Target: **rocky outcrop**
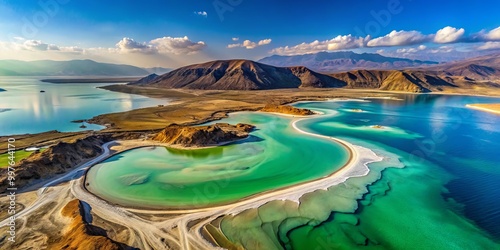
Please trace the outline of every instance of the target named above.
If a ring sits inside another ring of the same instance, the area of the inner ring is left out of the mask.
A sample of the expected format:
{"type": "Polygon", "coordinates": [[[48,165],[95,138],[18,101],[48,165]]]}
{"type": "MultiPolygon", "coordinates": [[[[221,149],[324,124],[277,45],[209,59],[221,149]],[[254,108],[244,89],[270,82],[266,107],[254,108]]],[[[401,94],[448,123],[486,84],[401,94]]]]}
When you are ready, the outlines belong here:
{"type": "Polygon", "coordinates": [[[217,123],[217,124],[205,126],[185,126],[174,124],[167,127],[153,137],[153,140],[171,145],[175,145],[185,147],[197,147],[212,146],[221,144],[241,139],[248,137],[249,133],[254,129],[254,125],[242,124],[233,125],[225,123],[217,123]]]}
{"type": "MultiPolygon", "coordinates": [[[[103,152],[99,145],[101,145],[110,140],[107,136],[91,136],[83,139],[79,139],[69,142],[60,142],[57,144],[40,153],[36,153],[21,161],[15,166],[16,178],[15,183],[17,187],[27,187],[33,182],[38,179],[45,179],[65,172],[81,163],[97,156],[103,152]]],[[[0,171],[0,193],[3,193],[9,185],[6,168],[2,168],[0,171]]]]}
{"type": "Polygon", "coordinates": [[[263,108],[259,111],[266,112],[272,112],[285,114],[294,115],[298,115],[303,116],[312,115],[316,114],[314,112],[308,109],[302,109],[287,105],[276,105],[268,104],[263,108]]]}
{"type": "Polygon", "coordinates": [[[91,211],[86,211],[83,203],[79,200],[76,199],[69,202],[61,211],[61,215],[68,218],[71,222],[65,229],[65,232],[61,239],[50,248],[55,249],[68,249],[75,250],[98,249],[110,250],[133,249],[123,244],[116,242],[109,238],[105,230],[91,224],[86,215],[91,211]]]}

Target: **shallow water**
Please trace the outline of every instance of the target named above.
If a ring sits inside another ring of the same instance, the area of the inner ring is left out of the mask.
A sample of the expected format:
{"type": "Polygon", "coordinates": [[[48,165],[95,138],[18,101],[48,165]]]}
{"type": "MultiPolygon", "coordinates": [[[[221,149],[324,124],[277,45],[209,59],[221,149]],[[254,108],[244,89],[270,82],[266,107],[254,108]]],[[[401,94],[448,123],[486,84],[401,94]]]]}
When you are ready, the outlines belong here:
{"type": "Polygon", "coordinates": [[[70,122],[76,120],[88,119],[100,114],[119,112],[169,103],[167,99],[155,99],[137,95],[114,92],[96,88],[100,86],[111,85],[107,83],[55,84],[41,82],[36,79],[9,77],[0,77],[0,88],[7,90],[0,93],[0,135],[7,135],[43,132],[53,130],[58,130],[63,132],[101,129],[104,127],[97,125],[87,124],[85,129],[80,128],[81,124],[70,122]],[[41,90],[46,91],[41,94],[41,90]]]}
{"type": "Polygon", "coordinates": [[[230,240],[249,249],[406,249],[499,249],[500,231],[500,190],[500,155],[497,151],[500,140],[500,117],[490,114],[464,108],[465,104],[499,102],[499,99],[478,97],[426,95],[400,95],[403,101],[391,100],[371,100],[367,102],[324,102],[302,103],[295,106],[320,110],[338,110],[339,114],[302,121],[298,125],[304,130],[324,135],[338,137],[355,144],[367,147],[386,157],[385,161],[369,165],[372,170],[369,176],[349,179],[346,183],[331,188],[327,191],[318,191],[307,195],[308,199],[303,199],[300,206],[292,204],[276,204],[247,211],[235,216],[226,216],[222,222],[222,230],[230,240]],[[273,219],[264,219],[258,214],[274,214],[273,219]],[[387,168],[401,164],[405,168],[387,168]],[[382,129],[373,128],[372,125],[381,125],[382,129]],[[352,112],[360,108],[367,112],[352,112]]]}
{"type": "Polygon", "coordinates": [[[120,204],[138,207],[169,208],[193,208],[232,202],[262,192],[326,176],[343,166],[348,160],[348,151],[342,146],[330,140],[301,134],[290,126],[291,118],[262,113],[241,112],[232,115],[223,122],[236,123],[241,122],[255,125],[256,129],[249,139],[221,147],[192,150],[169,149],[164,147],[151,147],[131,150],[110,158],[104,162],[93,167],[88,174],[89,189],[99,196],[120,204]]]}

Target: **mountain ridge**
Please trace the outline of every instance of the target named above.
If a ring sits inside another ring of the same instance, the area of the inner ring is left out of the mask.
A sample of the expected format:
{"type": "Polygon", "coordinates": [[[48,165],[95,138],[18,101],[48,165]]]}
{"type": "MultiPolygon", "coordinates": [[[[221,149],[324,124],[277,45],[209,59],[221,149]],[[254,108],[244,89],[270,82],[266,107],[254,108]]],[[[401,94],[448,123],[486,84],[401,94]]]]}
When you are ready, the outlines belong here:
{"type": "Polygon", "coordinates": [[[17,60],[0,60],[0,76],[143,76],[152,73],[164,73],[170,71],[170,69],[158,67],[152,68],[142,68],[130,65],[122,64],[102,63],[87,59],[81,60],[58,61],[50,60],[25,61],[17,60]]]}
{"type": "Polygon", "coordinates": [[[415,60],[404,58],[386,57],[376,53],[363,53],[359,54],[351,51],[340,51],[338,52],[321,52],[308,54],[287,56],[283,55],[274,55],[260,59],[258,62],[280,67],[287,67],[299,65],[305,66],[315,71],[333,73],[361,69],[383,69],[387,70],[392,69],[401,69],[429,65],[435,65],[439,62],[415,60]]]}
{"type": "Polygon", "coordinates": [[[233,60],[219,60],[185,66],[160,76],[151,75],[136,82],[129,83],[129,85],[149,86],[163,88],[184,89],[219,90],[258,90],[288,88],[342,88],[371,89],[420,93],[440,91],[456,88],[481,88],[500,87],[500,83],[495,81],[500,78],[500,71],[493,65],[485,65],[484,61],[496,63],[498,59],[483,58],[482,61],[472,60],[468,63],[459,63],[449,64],[447,69],[440,65],[432,67],[398,70],[356,70],[327,74],[318,73],[304,66],[284,67],[277,67],[248,60],[237,59],[233,60]],[[464,67],[473,77],[469,77],[458,74],[464,67]],[[483,64],[473,64],[479,62],[483,64]]]}

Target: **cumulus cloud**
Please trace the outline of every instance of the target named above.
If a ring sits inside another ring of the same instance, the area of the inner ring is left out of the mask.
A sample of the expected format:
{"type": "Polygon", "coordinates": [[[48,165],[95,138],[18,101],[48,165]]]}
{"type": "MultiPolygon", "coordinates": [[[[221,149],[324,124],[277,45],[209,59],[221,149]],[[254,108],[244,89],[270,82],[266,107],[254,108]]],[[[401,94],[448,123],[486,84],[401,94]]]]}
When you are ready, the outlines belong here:
{"type": "Polygon", "coordinates": [[[456,51],[454,50],[456,49],[452,46],[443,46],[433,49],[431,49],[430,52],[435,54],[436,53],[448,53],[456,51]]]}
{"type": "Polygon", "coordinates": [[[349,35],[339,36],[329,40],[321,41],[316,40],[310,43],[303,43],[293,46],[288,46],[276,48],[270,52],[273,53],[283,55],[297,55],[302,54],[315,53],[323,51],[328,51],[350,49],[364,47],[366,43],[369,39],[369,35],[365,38],[359,37],[355,37],[350,34],[349,35]]]}
{"type": "Polygon", "coordinates": [[[205,11],[195,11],[194,14],[205,17],[209,16],[207,15],[209,14],[205,11]]]}
{"type": "Polygon", "coordinates": [[[55,51],[59,50],[59,47],[53,44],[48,44],[43,42],[39,40],[26,40],[22,45],[23,48],[27,50],[38,51],[55,51]]]}
{"type": "Polygon", "coordinates": [[[500,39],[500,27],[498,27],[488,32],[484,35],[484,39],[485,37],[487,41],[499,41],[500,39]]]}
{"type": "MultiPolygon", "coordinates": [[[[132,53],[155,54],[159,53],[162,54],[177,54],[175,55],[184,54],[193,54],[203,49],[207,45],[201,41],[197,42],[193,42],[186,36],[182,37],[165,37],[154,39],[147,43],[146,42],[142,43],[138,42],[133,39],[129,38],[124,38],[117,43],[115,51],[122,53],[132,53]]],[[[113,48],[109,50],[113,53],[113,48]]]]}
{"type": "Polygon", "coordinates": [[[154,39],[149,43],[157,49],[159,53],[170,54],[177,54],[175,55],[184,54],[188,54],[188,55],[196,53],[200,51],[206,47],[206,45],[203,41],[193,42],[186,36],[182,37],[165,37],[154,39]]]}
{"type": "Polygon", "coordinates": [[[412,45],[422,43],[428,41],[428,36],[422,34],[421,32],[413,30],[414,31],[403,31],[405,30],[398,31],[394,30],[386,35],[382,37],[375,38],[368,41],[367,46],[371,47],[390,46],[399,46],[412,45]]]}
{"type": "MultiPolygon", "coordinates": [[[[253,49],[259,46],[261,46],[269,44],[272,42],[272,39],[264,39],[257,42],[253,42],[249,40],[246,40],[242,42],[244,43],[239,43],[231,44],[227,45],[227,48],[232,48],[243,47],[247,49],[253,49]]],[[[233,41],[236,41],[238,40],[234,40],[234,38],[233,37],[233,41]]]]}
{"type": "Polygon", "coordinates": [[[156,48],[151,45],[144,43],[137,42],[133,39],[125,37],[116,44],[116,46],[118,50],[118,52],[123,53],[143,53],[150,54],[155,53],[157,52],[156,48]]]}
{"type": "Polygon", "coordinates": [[[500,49],[500,42],[487,42],[482,45],[477,47],[478,50],[493,50],[500,49]]]}
{"type": "Polygon", "coordinates": [[[466,31],[462,28],[458,29],[450,26],[447,26],[437,31],[437,32],[434,37],[434,42],[437,43],[452,43],[457,42],[461,39],[465,32],[466,31]]]}
{"type": "Polygon", "coordinates": [[[240,39],[238,37],[234,37],[233,36],[232,41],[238,41],[240,39]]]}
{"type": "Polygon", "coordinates": [[[424,45],[419,45],[418,47],[412,48],[407,48],[397,49],[396,52],[399,53],[405,54],[412,53],[417,53],[417,52],[425,50],[427,47],[424,45]]]}

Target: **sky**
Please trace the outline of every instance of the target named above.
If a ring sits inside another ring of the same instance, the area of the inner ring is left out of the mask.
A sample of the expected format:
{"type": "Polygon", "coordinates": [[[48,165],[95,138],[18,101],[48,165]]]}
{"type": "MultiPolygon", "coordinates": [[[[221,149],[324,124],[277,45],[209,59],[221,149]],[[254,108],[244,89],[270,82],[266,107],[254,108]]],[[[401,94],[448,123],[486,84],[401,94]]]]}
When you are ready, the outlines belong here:
{"type": "Polygon", "coordinates": [[[329,52],[350,50],[359,53],[378,53],[388,56],[440,61],[450,61],[500,51],[500,0],[488,0],[465,3],[454,1],[382,0],[321,0],[304,2],[285,0],[164,0],[121,1],[103,0],[0,0],[0,59],[31,60],[56,60],[91,59],[96,61],[127,64],[145,67],[176,67],[218,59],[245,59],[256,60],[273,55],[296,55],[325,51],[329,52]]]}

